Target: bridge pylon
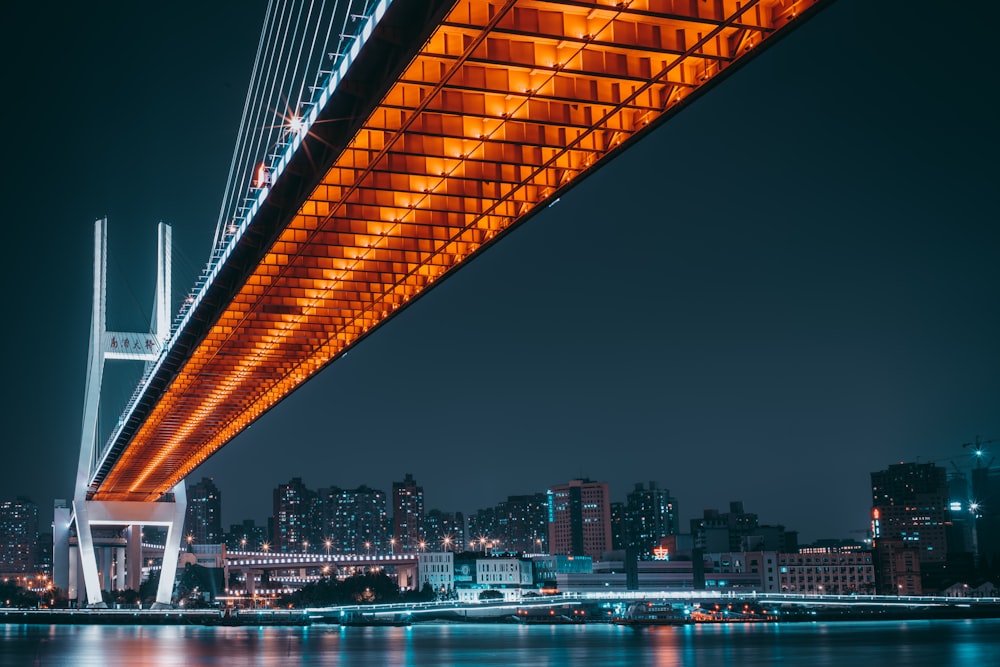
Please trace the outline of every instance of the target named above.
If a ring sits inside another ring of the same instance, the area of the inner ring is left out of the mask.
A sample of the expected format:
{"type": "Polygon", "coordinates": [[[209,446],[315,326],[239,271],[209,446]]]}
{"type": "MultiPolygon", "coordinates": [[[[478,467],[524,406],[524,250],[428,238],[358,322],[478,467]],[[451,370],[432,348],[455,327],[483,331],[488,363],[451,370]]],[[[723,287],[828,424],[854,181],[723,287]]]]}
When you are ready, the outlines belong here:
{"type": "MultiPolygon", "coordinates": [[[[82,573],[88,607],[105,607],[101,588],[138,588],[141,578],[141,526],[167,527],[167,537],[156,598],[156,607],[170,606],[180,548],[186,504],[186,493],[183,480],[172,489],[172,497],[159,502],[112,501],[93,500],[93,479],[104,454],[98,442],[98,414],[104,365],[108,360],[146,361],[147,365],[157,360],[170,335],[170,287],[171,227],[159,222],[155,303],[150,333],[108,331],[106,324],[107,218],[95,221],[94,270],[94,292],[80,454],[72,514],[78,548],[65,559],[69,563],[68,590],[71,600],[78,591],[78,571],[82,573]],[[123,529],[124,539],[133,541],[127,549],[120,545],[121,538],[112,539],[109,552],[106,539],[95,536],[93,528],[123,529]],[[104,549],[101,572],[98,568],[98,549],[104,549]]],[[[65,544],[53,547],[69,549],[68,532],[65,544]]]]}

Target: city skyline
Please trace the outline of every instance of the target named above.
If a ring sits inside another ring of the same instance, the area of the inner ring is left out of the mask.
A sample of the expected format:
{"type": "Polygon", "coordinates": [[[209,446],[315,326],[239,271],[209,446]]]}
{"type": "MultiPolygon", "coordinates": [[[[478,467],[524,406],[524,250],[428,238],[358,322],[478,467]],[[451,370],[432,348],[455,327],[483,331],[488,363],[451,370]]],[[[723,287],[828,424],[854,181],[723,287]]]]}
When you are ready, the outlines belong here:
{"type": "MultiPolygon", "coordinates": [[[[825,520],[805,541],[868,527],[868,474],[897,461],[952,461],[968,467],[966,441],[1000,438],[998,234],[994,211],[996,127],[982,93],[997,57],[965,26],[936,22],[932,49],[917,52],[908,45],[933,13],[928,3],[837,1],[425,297],[255,424],[189,477],[213,476],[236,509],[224,509],[223,525],[267,515],[268,498],[255,493],[298,475],[313,487],[370,485],[388,491],[395,476],[410,471],[428,491],[426,507],[464,511],[576,477],[607,480],[617,500],[636,482],[657,480],[679,499],[682,525],[703,509],[741,499],[763,517],[795,529],[807,515],[825,520]],[[960,48],[970,55],[960,68],[933,56],[960,48]],[[928,81],[950,82],[944,94],[928,81]]],[[[265,4],[258,2],[196,8],[202,20],[188,21],[185,8],[68,8],[50,26],[33,7],[15,7],[9,25],[24,28],[5,45],[21,57],[9,84],[23,102],[5,109],[7,126],[19,128],[4,184],[11,206],[13,256],[3,269],[16,326],[4,328],[10,375],[22,383],[4,406],[9,464],[0,474],[0,495],[36,498],[43,517],[51,517],[51,498],[71,498],[79,446],[90,300],[92,221],[109,215],[113,326],[140,328],[151,310],[155,222],[166,219],[175,228],[175,297],[186,293],[207,256],[265,4]]],[[[131,395],[130,373],[108,368],[108,399],[131,395]]]]}
{"type": "MultiPolygon", "coordinates": [[[[598,562],[606,552],[632,547],[648,557],[666,537],[686,535],[707,552],[750,550],[761,541],[786,554],[797,551],[799,528],[746,509],[742,501],[730,501],[728,512],[705,507],[700,518],[690,520],[690,533],[676,521],[677,499],[655,481],[636,484],[623,502],[612,499],[607,483],[588,479],[572,479],[537,494],[512,495],[490,507],[478,508],[465,519],[459,513],[423,508],[423,488],[409,472],[393,484],[392,495],[363,484],[354,489],[310,488],[298,476],[273,488],[273,513],[257,526],[256,518],[246,518],[224,531],[220,517],[225,495],[209,476],[190,483],[183,535],[188,545],[225,543],[232,549],[327,552],[346,553],[433,550],[440,540],[442,550],[476,550],[476,541],[490,541],[489,549],[504,551],[586,555],[598,562]],[[255,542],[246,543],[247,530],[260,533],[255,542]]],[[[855,535],[846,540],[854,544],[885,545],[884,556],[891,559],[894,550],[907,549],[928,566],[964,567],[963,556],[992,563],[996,544],[996,512],[966,505],[968,479],[965,473],[932,463],[893,464],[870,474],[873,504],[871,541],[855,535]],[[969,520],[969,511],[976,514],[978,530],[969,520]]],[[[41,538],[48,532],[38,525],[38,506],[28,497],[0,500],[8,542],[0,541],[6,564],[17,560],[10,549],[29,549],[28,531],[41,538]],[[30,531],[25,529],[27,516],[33,517],[30,531]]],[[[971,479],[986,504],[995,499],[995,475],[988,475],[989,467],[977,466],[971,479]]],[[[827,535],[816,545],[825,548],[845,540],[827,535]]],[[[926,573],[935,580],[943,571],[926,573]]]]}

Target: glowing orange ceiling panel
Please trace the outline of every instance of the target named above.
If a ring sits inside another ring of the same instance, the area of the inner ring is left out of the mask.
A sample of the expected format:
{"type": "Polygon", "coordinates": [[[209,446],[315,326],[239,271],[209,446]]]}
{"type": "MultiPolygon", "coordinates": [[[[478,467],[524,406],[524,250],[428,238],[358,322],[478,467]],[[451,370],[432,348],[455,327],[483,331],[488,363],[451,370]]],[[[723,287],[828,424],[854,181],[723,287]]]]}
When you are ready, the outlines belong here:
{"type": "Polygon", "coordinates": [[[425,32],[397,71],[346,140],[317,170],[305,200],[284,204],[282,227],[217,313],[106,473],[96,480],[94,499],[154,501],[270,408],[449,271],[536,210],[683,105],[684,101],[823,1],[637,0],[622,2],[518,0],[496,2],[465,0],[442,9],[443,21],[425,32]]]}

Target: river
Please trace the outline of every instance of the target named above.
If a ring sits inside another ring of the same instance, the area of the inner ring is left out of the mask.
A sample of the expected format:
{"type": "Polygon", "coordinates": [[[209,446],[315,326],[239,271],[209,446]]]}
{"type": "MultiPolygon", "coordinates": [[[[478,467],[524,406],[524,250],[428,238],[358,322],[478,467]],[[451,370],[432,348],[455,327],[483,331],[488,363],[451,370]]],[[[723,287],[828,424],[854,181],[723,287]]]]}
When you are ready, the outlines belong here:
{"type": "Polygon", "coordinates": [[[164,666],[256,666],[321,665],[439,667],[455,665],[500,666],[531,665],[561,667],[577,665],[691,667],[734,665],[745,667],[769,665],[823,667],[929,666],[982,667],[1000,664],[1000,620],[942,620],[764,624],[710,624],[676,627],[631,628],[604,624],[571,625],[415,624],[409,627],[341,627],[334,625],[313,625],[309,627],[248,627],[61,625],[0,625],[0,666],[60,665],[113,667],[164,666]]]}

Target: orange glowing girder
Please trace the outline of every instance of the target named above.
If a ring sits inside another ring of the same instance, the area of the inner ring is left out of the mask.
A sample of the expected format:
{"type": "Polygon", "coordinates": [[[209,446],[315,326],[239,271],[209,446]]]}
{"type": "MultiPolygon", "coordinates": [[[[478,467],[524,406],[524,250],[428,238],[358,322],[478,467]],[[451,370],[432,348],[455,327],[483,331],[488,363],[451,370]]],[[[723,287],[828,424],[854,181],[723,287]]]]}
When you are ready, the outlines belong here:
{"type": "Polygon", "coordinates": [[[155,500],[274,405],[445,274],[561,192],[682,105],[687,98],[823,0],[637,0],[627,1],[463,0],[455,3],[419,49],[332,163],[318,165],[326,174],[292,215],[283,231],[176,375],[92,496],[105,500],[155,500]]]}

